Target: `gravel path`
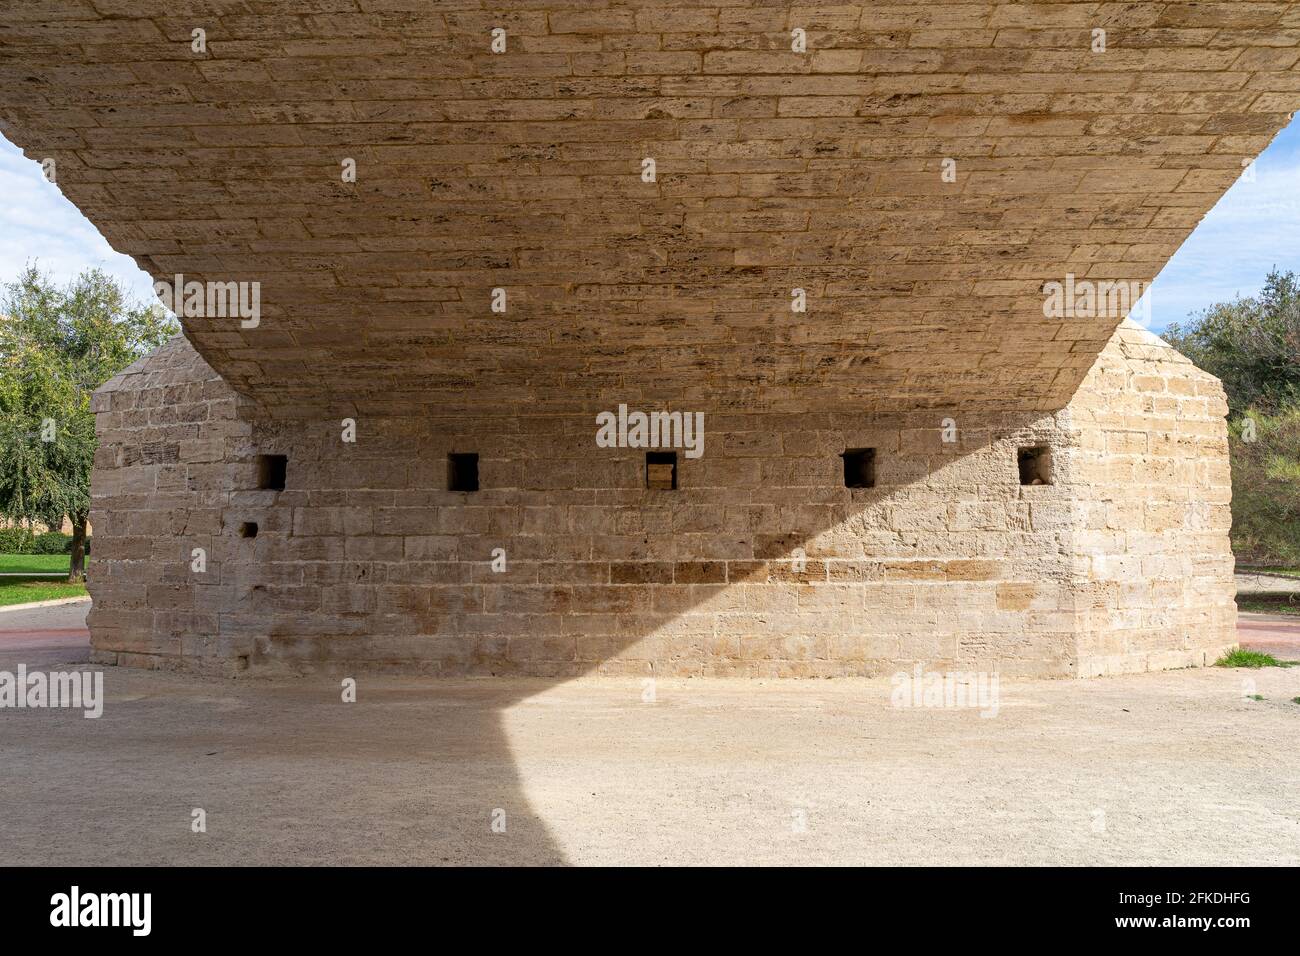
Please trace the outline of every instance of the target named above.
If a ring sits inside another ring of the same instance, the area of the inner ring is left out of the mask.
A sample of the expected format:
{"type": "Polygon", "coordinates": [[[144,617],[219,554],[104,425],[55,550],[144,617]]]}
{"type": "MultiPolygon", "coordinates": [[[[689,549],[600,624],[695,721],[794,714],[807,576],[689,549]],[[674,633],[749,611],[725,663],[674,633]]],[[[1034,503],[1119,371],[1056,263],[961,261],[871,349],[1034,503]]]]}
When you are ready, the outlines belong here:
{"type": "Polygon", "coordinates": [[[108,668],[104,717],[90,721],[73,711],[0,710],[0,857],[11,864],[542,863],[1215,864],[1300,865],[1300,704],[1300,669],[1249,671],[1202,669],[1083,681],[1003,681],[996,717],[963,708],[893,707],[889,681],[659,681],[651,704],[640,681],[447,681],[361,677],[357,704],[341,703],[338,680],[230,681],[108,668]],[[193,808],[206,811],[207,833],[190,832],[193,808]]]}

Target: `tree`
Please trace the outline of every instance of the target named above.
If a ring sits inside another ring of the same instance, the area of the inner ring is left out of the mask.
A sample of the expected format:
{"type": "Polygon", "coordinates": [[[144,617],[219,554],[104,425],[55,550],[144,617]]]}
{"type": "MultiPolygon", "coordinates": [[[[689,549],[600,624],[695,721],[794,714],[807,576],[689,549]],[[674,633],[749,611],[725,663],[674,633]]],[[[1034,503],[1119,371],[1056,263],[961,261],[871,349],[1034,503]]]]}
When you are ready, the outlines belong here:
{"type": "Polygon", "coordinates": [[[1194,317],[1188,327],[1170,326],[1163,338],[1203,369],[1222,379],[1232,416],[1229,433],[1233,489],[1232,504],[1232,543],[1238,558],[1262,565],[1300,565],[1300,282],[1293,273],[1280,274],[1275,270],[1269,274],[1260,295],[1217,304],[1194,317]]]}
{"type": "Polygon", "coordinates": [[[0,295],[0,515],[12,521],[41,522],[57,530],[67,517],[73,528],[70,582],[84,579],[84,545],[90,501],[90,477],[96,443],[90,394],[103,383],[179,331],[170,316],[130,300],[119,283],[98,269],[87,269],[62,289],[30,263],[0,295]]]}
{"type": "Polygon", "coordinates": [[[1232,481],[1232,543],[1239,560],[1253,565],[1300,567],[1300,404],[1294,404],[1273,414],[1250,408],[1240,419],[1230,423],[1230,446],[1232,481]]]}
{"type": "Polygon", "coordinates": [[[1300,399],[1300,282],[1293,272],[1282,274],[1272,270],[1260,295],[1217,304],[1194,317],[1187,329],[1172,324],[1162,337],[1201,368],[1222,379],[1231,410],[1240,413],[1252,407],[1271,413],[1300,399]]]}

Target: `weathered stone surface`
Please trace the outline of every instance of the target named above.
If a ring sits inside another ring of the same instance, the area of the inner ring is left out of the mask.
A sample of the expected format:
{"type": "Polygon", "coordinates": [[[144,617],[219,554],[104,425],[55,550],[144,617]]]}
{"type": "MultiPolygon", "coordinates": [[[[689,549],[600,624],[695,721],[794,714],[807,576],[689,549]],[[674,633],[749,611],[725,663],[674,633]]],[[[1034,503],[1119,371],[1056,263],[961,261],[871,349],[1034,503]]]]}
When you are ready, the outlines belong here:
{"type": "Polygon", "coordinates": [[[258,284],[261,309],[256,327],[208,310],[182,316],[186,334],[100,391],[91,631],[100,656],[120,662],[219,668],[389,667],[447,673],[636,673],[818,675],[879,672],[917,661],[1063,676],[1204,663],[1233,640],[1224,405],[1218,384],[1110,309],[1060,319],[1045,312],[1045,283],[1149,280],[1300,103],[1300,2],[907,2],[813,7],[660,0],[543,0],[501,9],[468,0],[152,3],[141,0],[35,0],[0,17],[0,129],[34,159],[53,159],[59,185],[114,243],[159,279],[258,284]],[[595,416],[622,406],[705,415],[705,454],[668,464],[595,442],[595,416]],[[450,491],[452,453],[477,456],[478,491],[450,491]],[[288,456],[285,488],[257,488],[257,455],[288,456]],[[847,487],[843,452],[865,449],[852,474],[874,473],[875,487],[847,487]]]}
{"type": "Polygon", "coordinates": [[[212,669],[378,667],[439,673],[572,675],[584,672],[814,676],[888,672],[911,663],[1066,676],[1207,663],[1234,641],[1224,407],[1219,384],[1148,333],[1126,323],[1069,405],[1055,415],[916,411],[900,414],[706,412],[705,455],[678,460],[678,491],[647,489],[643,450],[595,447],[595,416],[557,415],[522,406],[495,417],[363,418],[348,444],[337,419],[275,420],[227,388],[181,338],[129,370],[99,393],[101,442],[95,485],[96,564],[90,630],[102,658],[212,669]],[[155,394],[182,384],[200,385],[204,443],[192,441],[199,427],[176,418],[157,424],[155,394]],[[450,451],[478,452],[482,484],[476,493],[448,492],[446,458],[450,451]],[[841,451],[876,447],[876,488],[844,488],[841,451]],[[1052,448],[1052,484],[1022,486],[1016,452],[1041,445],[1052,448]],[[284,490],[256,491],[256,454],[288,456],[284,490]],[[178,449],[179,459],[125,460],[145,438],[178,449]],[[204,548],[207,571],[191,571],[192,548],[204,548]],[[238,536],[247,522],[257,523],[256,538],[238,536]]]}
{"type": "Polygon", "coordinates": [[[1224,417],[1228,412],[1221,384],[1150,334],[1125,322],[1068,408],[1080,438],[1076,471],[1080,493],[1074,509],[1076,552],[1087,561],[1087,586],[1081,588],[1078,606],[1080,671],[1083,675],[1201,665],[1235,643],[1234,564],[1229,542],[1231,482],[1224,417]]]}
{"type": "Polygon", "coordinates": [[[7,5],[0,31],[0,129],[35,159],[56,159],[59,185],[110,239],[156,277],[261,282],[262,325],[247,330],[228,317],[185,317],[190,340],[231,385],[281,416],[470,409],[486,414],[523,402],[565,411],[658,400],[794,410],[929,407],[1060,409],[1069,400],[1122,315],[1062,321],[1043,317],[1041,285],[1068,275],[1148,281],[1300,103],[1300,6],[1292,2],[907,2],[816,7],[681,0],[390,3],[374,0],[279,4],[233,0],[160,5],[152,0],[32,0],[7,5]],[[808,313],[790,313],[793,288],[807,291],[808,313]],[[490,311],[491,289],[506,289],[507,312],[490,311]],[[492,29],[505,30],[505,52],[492,53],[492,29]],[[794,29],[806,31],[806,52],[792,52],[794,29]],[[343,182],[341,163],[356,161],[356,182],[343,182]],[[656,160],[655,182],[642,181],[645,158],[656,160]],[[943,181],[944,160],[955,160],[955,181],[943,181]]]}

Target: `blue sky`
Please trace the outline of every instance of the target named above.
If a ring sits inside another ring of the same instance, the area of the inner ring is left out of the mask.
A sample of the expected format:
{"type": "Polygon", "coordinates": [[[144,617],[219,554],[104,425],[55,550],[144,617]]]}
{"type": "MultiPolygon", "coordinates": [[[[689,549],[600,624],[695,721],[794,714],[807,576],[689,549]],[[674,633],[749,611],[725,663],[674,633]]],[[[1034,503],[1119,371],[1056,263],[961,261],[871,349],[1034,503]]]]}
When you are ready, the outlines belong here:
{"type": "Polygon", "coordinates": [[[97,230],[57,188],[45,179],[39,163],[26,159],[16,147],[0,136],[0,283],[11,282],[30,260],[61,281],[67,281],[88,266],[98,266],[120,279],[143,302],[153,303],[152,281],[128,256],[115,252],[97,230]]]}
{"type": "Polygon", "coordinates": [[[1300,273],[1300,121],[1293,121],[1254,162],[1254,182],[1247,175],[1238,180],[1201,222],[1151,285],[1151,329],[1157,332],[1214,303],[1258,292],[1270,268],[1300,273]]]}
{"type": "MultiPolygon", "coordinates": [[[[1255,162],[1253,182],[1244,176],[1223,197],[1159,275],[1150,293],[1152,315],[1148,326],[1158,331],[1213,303],[1257,292],[1271,266],[1300,272],[1300,122],[1293,122],[1255,162]]],[[[0,137],[0,282],[10,282],[30,259],[63,281],[93,264],[120,278],[142,301],[153,303],[151,279],[128,257],[114,251],[89,221],[43,176],[39,164],[26,159],[16,147],[0,137]]]]}

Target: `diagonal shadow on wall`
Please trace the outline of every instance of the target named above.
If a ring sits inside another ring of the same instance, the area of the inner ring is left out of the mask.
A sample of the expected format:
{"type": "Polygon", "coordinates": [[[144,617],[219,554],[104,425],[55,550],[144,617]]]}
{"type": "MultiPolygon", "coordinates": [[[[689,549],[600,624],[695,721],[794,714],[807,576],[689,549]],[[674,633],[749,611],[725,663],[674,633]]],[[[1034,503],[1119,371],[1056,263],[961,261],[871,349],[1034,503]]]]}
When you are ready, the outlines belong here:
{"type": "MultiPolygon", "coordinates": [[[[381,725],[348,722],[341,707],[317,726],[302,708],[266,714],[266,723],[312,741],[319,761],[378,754],[366,772],[333,783],[329,827],[357,838],[358,857],[433,862],[555,862],[564,856],[527,797],[504,717],[523,719],[545,689],[589,673],[628,677],[628,707],[642,706],[643,680],[663,676],[888,674],[922,661],[927,667],[1053,675],[1077,673],[1081,627],[1104,631],[1122,580],[1096,581],[1088,553],[1123,543],[1108,527],[1144,516],[1117,512],[1101,521],[1083,486],[1083,465],[1131,465],[1154,448],[1121,453],[1074,428],[1072,413],[925,410],[886,416],[848,410],[750,411],[712,407],[701,458],[678,457],[678,490],[647,489],[644,449],[597,447],[594,409],[564,417],[518,414],[373,418],[342,410],[338,419],[274,420],[231,392],[180,339],[104,390],[96,487],[96,571],[91,629],[101,661],[204,668],[246,676],[305,675],[333,702],[341,676],[359,678],[362,698],[386,709],[381,725]],[[480,489],[449,491],[448,455],[478,454],[480,489]],[[873,449],[874,487],[847,487],[843,452],[873,449]],[[530,678],[433,685],[368,680],[383,673],[530,678]],[[1019,457],[1024,449],[1050,449],[1049,484],[1023,485],[1019,457]],[[386,777],[415,784],[422,797],[396,813],[384,788],[386,777]],[[284,488],[258,488],[264,455],[285,456],[284,488]],[[412,842],[410,819],[447,821],[412,842]],[[191,570],[193,548],[204,548],[210,563],[201,575],[191,570]],[[490,829],[495,810],[506,814],[508,839],[490,829]],[[1085,525],[1098,527],[1085,550],[1077,539],[1085,525]]],[[[262,743],[281,787],[246,822],[272,839],[293,839],[295,792],[311,793],[318,760],[292,761],[273,736],[262,743]]],[[[1177,496],[1198,480],[1197,446],[1167,441],[1177,467],[1151,473],[1177,496]]],[[[1191,581],[1199,556],[1189,540],[1173,571],[1191,581]]],[[[1137,636],[1162,641],[1184,625],[1177,619],[1137,636]]],[[[563,754],[549,755],[537,773],[562,773],[563,754]]],[[[1147,595],[1148,616],[1158,623],[1162,595],[1147,595]]],[[[1095,414],[1111,398],[1092,396],[1080,416],[1095,414]]],[[[1111,578],[1142,572],[1123,558],[1111,578]]],[[[1143,553],[1171,545],[1153,537],[1143,553]]]]}
{"type": "MultiPolygon", "coordinates": [[[[1066,474],[1069,437],[1058,420],[1040,413],[955,416],[969,431],[951,444],[943,442],[940,413],[874,418],[845,413],[792,416],[718,415],[703,458],[678,457],[679,490],[647,491],[638,449],[595,449],[592,428],[554,421],[430,422],[365,422],[370,446],[345,463],[331,446],[336,423],[261,422],[253,430],[244,457],[273,451],[289,458],[287,487],[268,503],[262,491],[233,494],[223,517],[237,600],[220,614],[219,655],[245,649],[251,673],[418,671],[448,675],[541,675],[541,683],[491,682],[447,695],[445,707],[405,714],[377,736],[349,737],[349,746],[385,748],[395,739],[412,742],[405,760],[427,761],[431,787],[419,815],[452,820],[449,844],[432,843],[416,856],[478,862],[555,862],[564,858],[542,819],[530,808],[503,716],[559,681],[594,673],[628,676],[628,706],[641,706],[644,679],[660,675],[817,675],[889,673],[917,661],[973,666],[1020,654],[1028,672],[1062,670],[1075,649],[1063,620],[1028,633],[1022,608],[999,611],[998,586],[1007,580],[1038,581],[1031,603],[1040,614],[1061,614],[1070,597],[1047,583],[1068,578],[1068,554],[1059,507],[1065,484],[1022,489],[1015,460],[1020,445],[1056,444],[1058,477],[1066,474]],[[448,452],[478,450],[483,490],[471,496],[419,485],[441,481],[448,452]],[[846,489],[841,452],[858,446],[875,449],[875,488],[846,489]],[[263,528],[253,543],[228,532],[249,519],[263,528]],[[507,815],[509,839],[491,833],[490,819],[498,809],[507,815]],[[1049,530],[1033,530],[1035,506],[1054,516],[1049,530]],[[495,549],[504,551],[505,570],[492,570],[495,549]]],[[[355,781],[346,799],[365,801],[368,782],[355,781]]]]}

